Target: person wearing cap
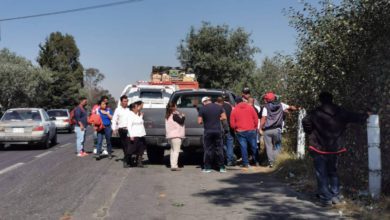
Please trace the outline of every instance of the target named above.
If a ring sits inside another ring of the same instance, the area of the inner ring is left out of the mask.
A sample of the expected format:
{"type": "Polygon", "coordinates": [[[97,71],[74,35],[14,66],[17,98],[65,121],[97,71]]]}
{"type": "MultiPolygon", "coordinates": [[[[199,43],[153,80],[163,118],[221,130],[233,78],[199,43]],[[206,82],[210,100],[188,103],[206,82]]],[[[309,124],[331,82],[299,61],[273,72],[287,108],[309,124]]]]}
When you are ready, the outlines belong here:
{"type": "Polygon", "coordinates": [[[211,172],[212,164],[215,154],[218,167],[220,172],[226,172],[224,164],[223,142],[222,135],[222,128],[221,121],[227,119],[226,114],[224,111],[223,107],[219,105],[212,102],[210,97],[203,97],[201,101],[203,105],[199,110],[198,123],[204,125],[204,134],[203,138],[204,150],[204,169],[201,171],[207,173],[211,172]]]}
{"type": "Polygon", "coordinates": [[[242,90],[242,96],[241,94],[242,99],[244,102],[248,102],[249,98],[251,97],[251,93],[249,88],[248,87],[244,87],[242,90]]]}
{"type": "Polygon", "coordinates": [[[243,102],[243,98],[239,97],[236,100],[236,106],[233,110],[230,117],[230,125],[232,129],[236,132],[236,136],[241,148],[242,160],[242,166],[245,168],[249,168],[248,152],[247,147],[248,149],[248,142],[253,154],[253,158],[255,165],[258,165],[259,159],[257,145],[257,136],[258,120],[258,116],[256,112],[250,104],[243,102]]]}
{"type": "Polygon", "coordinates": [[[265,145],[268,159],[268,164],[271,169],[274,163],[277,156],[280,152],[281,148],[283,120],[284,112],[293,111],[297,110],[296,106],[291,106],[281,102],[276,99],[276,95],[272,92],[268,92],[262,97],[266,103],[262,111],[262,115],[260,127],[262,130],[265,145]]]}
{"type": "Polygon", "coordinates": [[[136,101],[130,104],[130,112],[127,125],[128,135],[130,139],[130,141],[127,153],[129,159],[134,154],[136,155],[136,159],[137,167],[144,167],[142,160],[143,160],[143,155],[146,148],[146,145],[144,136],[146,136],[146,133],[144,125],[143,114],[141,111],[143,107],[143,102],[140,100],[136,100],[136,101]]]}

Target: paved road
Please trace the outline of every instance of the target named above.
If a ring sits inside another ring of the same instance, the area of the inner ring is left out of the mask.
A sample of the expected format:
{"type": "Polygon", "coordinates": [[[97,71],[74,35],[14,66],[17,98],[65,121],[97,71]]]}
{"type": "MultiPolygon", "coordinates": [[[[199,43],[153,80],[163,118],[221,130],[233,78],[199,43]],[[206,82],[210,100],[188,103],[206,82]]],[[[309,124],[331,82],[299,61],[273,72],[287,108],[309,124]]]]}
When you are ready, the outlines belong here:
{"type": "MultiPolygon", "coordinates": [[[[13,147],[0,151],[0,219],[60,219],[64,220],[75,219],[151,219],[155,220],[164,219],[275,219],[321,219],[338,218],[335,212],[317,206],[300,195],[267,175],[256,171],[244,172],[240,169],[230,170],[224,174],[216,172],[205,174],[201,173],[196,160],[185,160],[183,172],[171,172],[165,165],[151,165],[146,168],[137,168],[123,169],[120,159],[122,155],[121,150],[116,149],[114,153],[117,157],[111,160],[106,158],[96,162],[92,156],[77,158],[74,152],[74,134],[60,134],[58,138],[59,144],[48,150],[39,149],[35,150],[28,147],[13,147]]],[[[88,135],[87,140],[88,150],[92,150],[92,136],[88,135]]]]}

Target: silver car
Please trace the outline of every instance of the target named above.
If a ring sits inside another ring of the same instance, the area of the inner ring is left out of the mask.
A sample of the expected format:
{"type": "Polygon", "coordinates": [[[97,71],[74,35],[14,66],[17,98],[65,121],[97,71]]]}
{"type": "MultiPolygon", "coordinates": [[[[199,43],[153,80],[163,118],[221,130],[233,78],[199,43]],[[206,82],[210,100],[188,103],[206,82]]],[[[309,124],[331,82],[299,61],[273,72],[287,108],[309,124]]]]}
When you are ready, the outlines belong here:
{"type": "Polygon", "coordinates": [[[44,109],[38,108],[13,108],[15,109],[10,109],[5,112],[0,121],[0,147],[2,147],[6,144],[41,144],[43,147],[48,148],[52,145],[55,145],[57,142],[57,132],[56,127],[54,122],[55,118],[54,117],[50,118],[44,109]]]}
{"type": "Polygon", "coordinates": [[[57,128],[57,130],[65,130],[69,133],[73,132],[75,126],[70,123],[70,113],[68,109],[51,109],[46,111],[50,117],[54,117],[57,119],[54,121],[57,128]]]}

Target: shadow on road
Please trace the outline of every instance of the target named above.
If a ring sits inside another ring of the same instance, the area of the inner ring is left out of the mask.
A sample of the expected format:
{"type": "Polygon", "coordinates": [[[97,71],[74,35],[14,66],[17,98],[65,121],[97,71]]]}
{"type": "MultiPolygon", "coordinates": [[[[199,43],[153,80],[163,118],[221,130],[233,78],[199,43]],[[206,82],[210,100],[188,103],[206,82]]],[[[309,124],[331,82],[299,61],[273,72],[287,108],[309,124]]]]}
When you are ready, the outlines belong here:
{"type": "Polygon", "coordinates": [[[243,209],[250,213],[250,219],[293,219],[312,218],[321,219],[330,217],[329,213],[326,213],[326,209],[314,205],[313,203],[309,202],[309,198],[294,191],[279,183],[267,174],[255,173],[238,173],[229,178],[220,180],[219,181],[229,184],[229,187],[206,191],[195,194],[194,196],[206,197],[209,201],[209,202],[222,207],[232,207],[244,204],[250,204],[243,209]]]}

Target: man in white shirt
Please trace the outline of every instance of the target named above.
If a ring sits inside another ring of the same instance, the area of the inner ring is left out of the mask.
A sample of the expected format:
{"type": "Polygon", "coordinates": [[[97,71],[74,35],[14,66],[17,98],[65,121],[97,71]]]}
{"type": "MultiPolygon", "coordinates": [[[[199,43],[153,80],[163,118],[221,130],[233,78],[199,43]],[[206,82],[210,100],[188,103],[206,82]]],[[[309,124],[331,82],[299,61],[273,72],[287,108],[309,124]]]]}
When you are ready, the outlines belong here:
{"type": "Polygon", "coordinates": [[[297,110],[296,106],[291,106],[281,102],[277,101],[274,93],[268,91],[263,98],[266,103],[264,107],[263,107],[261,120],[260,127],[263,131],[264,141],[266,149],[269,165],[272,168],[276,158],[279,153],[281,149],[281,144],[282,136],[281,136],[283,124],[283,120],[284,112],[297,110]]]}
{"type": "Polygon", "coordinates": [[[128,169],[129,165],[129,161],[130,159],[127,152],[128,150],[128,143],[129,145],[128,136],[128,130],[127,126],[130,114],[130,111],[128,107],[128,96],[124,95],[120,97],[121,104],[115,111],[112,120],[112,128],[113,132],[119,134],[121,142],[124,155],[123,162],[123,167],[128,169]]]}

